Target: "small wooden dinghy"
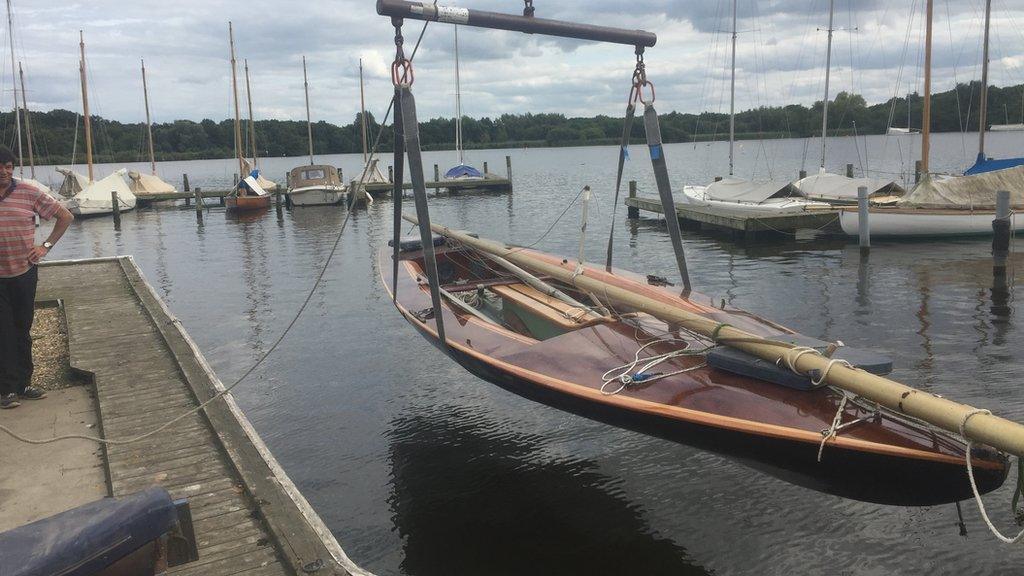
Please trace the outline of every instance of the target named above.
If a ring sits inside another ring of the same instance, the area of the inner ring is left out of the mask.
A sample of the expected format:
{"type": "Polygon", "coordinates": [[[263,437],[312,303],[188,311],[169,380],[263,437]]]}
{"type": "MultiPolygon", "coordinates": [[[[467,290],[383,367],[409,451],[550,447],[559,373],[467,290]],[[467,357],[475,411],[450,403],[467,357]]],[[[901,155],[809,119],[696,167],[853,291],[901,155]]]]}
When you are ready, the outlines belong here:
{"type": "MultiPolygon", "coordinates": [[[[964,440],[829,386],[815,386],[806,378],[729,348],[714,345],[713,340],[617,303],[612,311],[611,300],[545,276],[540,279],[582,305],[577,307],[527,283],[501,260],[466,244],[440,236],[435,239],[446,343],[440,342],[426,274],[422,247],[418,240],[403,242],[398,270],[396,306],[403,316],[425,337],[474,374],[523,397],[602,422],[723,454],[794,484],[851,499],[893,505],[932,505],[968,499],[972,494],[965,468],[964,440]]],[[[692,293],[686,299],[660,279],[589,266],[576,269],[577,262],[523,248],[515,251],[552,265],[754,334],[805,343],[807,338],[742,310],[712,306],[709,298],[692,293]]],[[[991,448],[975,446],[971,456],[979,491],[985,493],[1000,487],[1007,474],[1007,457],[991,448]]],[[[392,251],[386,247],[379,255],[383,284],[391,291],[392,251]]]]}

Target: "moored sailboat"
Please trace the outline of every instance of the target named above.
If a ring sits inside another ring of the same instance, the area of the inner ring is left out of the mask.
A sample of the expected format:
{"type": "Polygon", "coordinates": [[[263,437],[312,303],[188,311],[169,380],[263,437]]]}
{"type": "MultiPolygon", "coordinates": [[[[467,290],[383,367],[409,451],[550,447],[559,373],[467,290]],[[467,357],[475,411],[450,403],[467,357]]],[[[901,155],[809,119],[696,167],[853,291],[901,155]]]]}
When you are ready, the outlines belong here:
{"type": "Polygon", "coordinates": [[[141,70],[146,120],[146,129],[150,170],[149,174],[133,171],[128,171],[129,187],[136,196],[142,198],[159,194],[176,193],[176,188],[159,177],[156,165],[148,95],[148,89],[144,61],[141,61],[141,70]]]}
{"type": "Polygon", "coordinates": [[[241,180],[237,183],[233,193],[225,199],[225,205],[229,211],[259,210],[269,208],[271,201],[269,193],[263,189],[258,181],[258,172],[254,171],[247,176],[247,166],[242,145],[240,113],[237,86],[237,74],[234,48],[232,23],[229,21],[229,32],[230,60],[232,76],[232,87],[234,107],[234,133],[236,156],[238,160],[241,180]]]}
{"type": "Polygon", "coordinates": [[[305,55],[302,59],[307,125],[307,132],[309,152],[309,164],[294,168],[289,172],[288,187],[288,196],[290,204],[294,206],[329,205],[338,204],[344,199],[346,191],[339,172],[335,167],[328,165],[319,165],[315,163],[309,100],[309,91],[305,55]]]}

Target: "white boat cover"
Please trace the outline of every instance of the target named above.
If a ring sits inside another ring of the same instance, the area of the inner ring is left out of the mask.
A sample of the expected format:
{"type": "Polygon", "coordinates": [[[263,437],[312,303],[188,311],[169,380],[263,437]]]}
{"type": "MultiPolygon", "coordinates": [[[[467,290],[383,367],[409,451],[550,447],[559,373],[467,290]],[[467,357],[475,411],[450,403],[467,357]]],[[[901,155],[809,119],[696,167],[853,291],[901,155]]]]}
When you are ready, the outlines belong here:
{"type": "Polygon", "coordinates": [[[368,165],[364,166],[364,170],[360,174],[360,179],[365,183],[386,183],[390,181],[382,173],[378,166],[379,158],[373,158],[368,165]],[[365,172],[365,177],[363,173],[363,172],[365,172]]]}
{"type": "Polygon", "coordinates": [[[159,176],[141,173],[133,171],[128,171],[129,187],[136,196],[145,196],[151,194],[176,193],[177,191],[174,186],[162,180],[159,176]]]}
{"type": "Polygon", "coordinates": [[[779,198],[803,195],[791,182],[754,182],[731,177],[709,184],[706,188],[706,200],[712,200],[732,202],[760,203],[771,198],[779,198]]]}
{"type": "Polygon", "coordinates": [[[1010,205],[1017,209],[1024,208],[1024,165],[967,176],[930,176],[925,178],[909,193],[898,202],[899,206],[906,207],[940,209],[983,209],[990,210],[996,208],[996,190],[1006,190],[1010,192],[1010,205]]]}
{"type": "Polygon", "coordinates": [[[258,179],[252,176],[248,176],[242,181],[247,188],[251,191],[252,195],[261,196],[265,196],[269,194],[262,186],[259,182],[258,179]]]}
{"type": "Polygon", "coordinates": [[[819,173],[799,180],[793,184],[798,189],[807,197],[816,199],[854,201],[858,199],[858,188],[862,186],[867,187],[869,196],[901,196],[906,191],[893,180],[866,178],[850,178],[842,175],[827,173],[819,173]]]}
{"type": "Polygon", "coordinates": [[[36,188],[42,192],[58,200],[62,199],[61,197],[46,185],[39,181],[31,178],[19,178],[21,177],[15,179],[20,183],[24,183],[36,188]]]}
{"type": "Polygon", "coordinates": [[[58,191],[59,195],[65,198],[70,198],[77,194],[89,185],[89,179],[83,175],[68,169],[57,167],[56,170],[60,173],[64,175],[64,179],[58,191]]]}
{"type": "MultiPolygon", "coordinates": [[[[68,202],[83,213],[101,213],[113,211],[111,192],[117,191],[120,205],[122,209],[133,209],[136,204],[136,197],[129,188],[124,178],[127,170],[122,168],[107,176],[92,183],[88,183],[77,193],[68,202]]],[[[65,184],[68,180],[72,180],[78,185],[88,181],[85,177],[69,170],[59,169],[65,176],[65,184]]],[[[60,189],[64,190],[64,184],[60,189]]]]}

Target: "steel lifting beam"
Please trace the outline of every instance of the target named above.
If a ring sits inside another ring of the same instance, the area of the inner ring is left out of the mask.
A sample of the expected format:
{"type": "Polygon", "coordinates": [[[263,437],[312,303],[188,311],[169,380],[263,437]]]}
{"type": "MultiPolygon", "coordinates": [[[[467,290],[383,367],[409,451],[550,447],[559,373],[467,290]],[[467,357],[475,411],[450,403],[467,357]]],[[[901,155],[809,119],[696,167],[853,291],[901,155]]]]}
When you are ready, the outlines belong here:
{"type": "Polygon", "coordinates": [[[401,0],[377,0],[376,7],[378,14],[390,17],[439,22],[552,36],[644,47],[653,47],[657,41],[657,36],[650,32],[589,25],[527,16],[497,13],[450,6],[435,5],[429,2],[412,2],[401,0]]]}

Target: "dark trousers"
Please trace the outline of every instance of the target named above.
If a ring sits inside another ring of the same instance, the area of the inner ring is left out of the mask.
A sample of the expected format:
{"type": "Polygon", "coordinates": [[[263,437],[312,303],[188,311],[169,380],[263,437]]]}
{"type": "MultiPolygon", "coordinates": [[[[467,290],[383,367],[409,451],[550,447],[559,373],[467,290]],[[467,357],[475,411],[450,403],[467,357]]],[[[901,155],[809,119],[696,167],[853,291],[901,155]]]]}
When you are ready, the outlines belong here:
{"type": "Polygon", "coordinates": [[[28,272],[14,278],[0,278],[0,394],[21,393],[30,383],[33,370],[32,353],[32,343],[30,333],[34,317],[34,305],[38,276],[37,268],[33,266],[28,272]]]}

